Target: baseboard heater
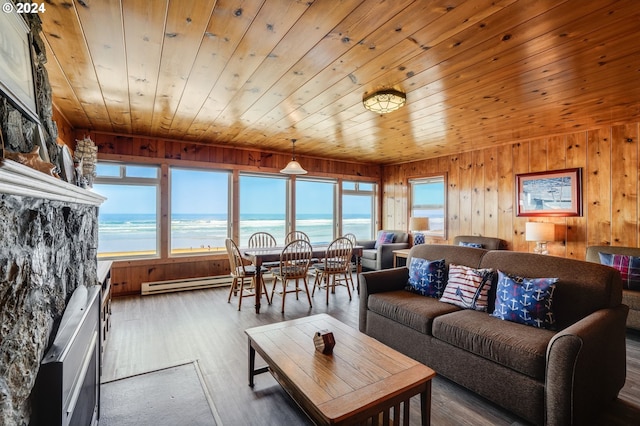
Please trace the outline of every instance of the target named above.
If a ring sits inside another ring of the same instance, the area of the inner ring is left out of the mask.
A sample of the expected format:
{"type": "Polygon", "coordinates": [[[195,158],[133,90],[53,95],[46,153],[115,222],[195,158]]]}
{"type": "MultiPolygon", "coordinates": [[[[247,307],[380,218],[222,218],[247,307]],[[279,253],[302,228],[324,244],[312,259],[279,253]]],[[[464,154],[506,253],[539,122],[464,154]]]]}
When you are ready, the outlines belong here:
{"type": "Polygon", "coordinates": [[[223,275],[219,276],[215,276],[194,278],[174,280],[150,282],[143,282],[141,288],[141,295],[147,295],[171,292],[210,288],[231,285],[233,278],[229,275],[223,275]]]}

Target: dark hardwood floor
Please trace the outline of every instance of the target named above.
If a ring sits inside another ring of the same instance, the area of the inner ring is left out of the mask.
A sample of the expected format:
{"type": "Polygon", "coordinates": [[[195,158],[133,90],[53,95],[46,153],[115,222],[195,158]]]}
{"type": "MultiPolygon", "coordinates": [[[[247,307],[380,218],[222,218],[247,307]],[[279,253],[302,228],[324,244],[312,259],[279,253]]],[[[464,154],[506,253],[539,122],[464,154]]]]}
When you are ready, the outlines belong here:
{"type": "MultiPolygon", "coordinates": [[[[358,318],[358,295],[349,302],[345,288],[341,288],[331,297],[329,306],[325,305],[324,293],[314,295],[314,306],[310,309],[304,295],[297,302],[294,295],[288,295],[285,314],[280,313],[280,298],[276,294],[273,306],[263,305],[260,315],[255,315],[252,299],[246,298],[243,302],[243,311],[237,311],[237,297],[227,304],[228,287],[139,297],[118,298],[113,300],[112,326],[104,354],[102,381],[107,381],[194,360],[198,361],[223,425],[303,425],[311,423],[269,374],[256,375],[256,387],[249,389],[247,368],[248,346],[244,330],[249,327],[281,321],[318,313],[327,313],[356,329],[358,318]]],[[[525,421],[442,377],[435,377],[433,385],[431,425],[526,425],[525,421]]],[[[627,341],[627,381],[617,401],[603,410],[602,419],[594,420],[594,424],[609,425],[624,425],[637,424],[640,417],[640,334],[629,331],[627,341]]],[[[419,417],[416,412],[412,416],[412,424],[417,424],[419,417]]],[[[420,403],[412,401],[412,409],[417,410],[420,403]]],[[[311,336],[308,344],[313,344],[311,336]]]]}

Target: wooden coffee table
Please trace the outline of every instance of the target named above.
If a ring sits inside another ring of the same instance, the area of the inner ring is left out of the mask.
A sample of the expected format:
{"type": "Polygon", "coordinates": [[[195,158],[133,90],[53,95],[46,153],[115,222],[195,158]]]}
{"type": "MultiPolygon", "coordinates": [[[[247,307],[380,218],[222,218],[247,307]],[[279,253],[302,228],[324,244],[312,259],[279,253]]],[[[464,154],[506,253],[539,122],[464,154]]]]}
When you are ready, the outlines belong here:
{"type": "Polygon", "coordinates": [[[317,424],[347,425],[365,421],[370,418],[375,418],[375,423],[390,424],[390,419],[402,420],[405,425],[409,424],[409,401],[412,396],[420,394],[422,425],[430,425],[431,381],[435,374],[433,370],[325,314],[320,314],[299,319],[251,328],[245,331],[249,339],[249,385],[253,388],[255,375],[269,371],[296,402],[317,424]],[[324,355],[315,349],[313,335],[319,330],[327,330],[333,333],[336,342],[332,355],[324,355]],[[268,366],[263,368],[255,369],[255,352],[264,359],[268,366]]]}

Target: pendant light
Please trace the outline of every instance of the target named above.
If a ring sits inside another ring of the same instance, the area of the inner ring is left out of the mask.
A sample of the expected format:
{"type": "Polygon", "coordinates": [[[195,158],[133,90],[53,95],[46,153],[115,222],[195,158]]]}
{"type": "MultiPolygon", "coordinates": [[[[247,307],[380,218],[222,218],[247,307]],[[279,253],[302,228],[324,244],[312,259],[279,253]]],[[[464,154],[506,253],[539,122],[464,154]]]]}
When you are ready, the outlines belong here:
{"type": "Polygon", "coordinates": [[[292,160],[288,163],[284,169],[280,170],[280,173],[294,175],[306,174],[308,172],[303,169],[301,165],[296,161],[295,156],[295,145],[296,139],[291,139],[292,143],[292,160]]]}

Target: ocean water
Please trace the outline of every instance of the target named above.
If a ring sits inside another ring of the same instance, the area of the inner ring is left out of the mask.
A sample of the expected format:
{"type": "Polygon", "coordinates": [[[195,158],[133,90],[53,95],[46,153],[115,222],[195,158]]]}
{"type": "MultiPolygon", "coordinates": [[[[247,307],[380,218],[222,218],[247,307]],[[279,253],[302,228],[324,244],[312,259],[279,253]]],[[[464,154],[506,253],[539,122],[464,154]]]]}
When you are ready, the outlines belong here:
{"type": "MultiPolygon", "coordinates": [[[[99,218],[99,253],[104,254],[111,253],[149,251],[155,250],[156,241],[159,237],[154,215],[138,214],[101,214],[99,218]]],[[[224,241],[227,237],[227,220],[226,215],[176,214],[171,218],[171,250],[191,250],[206,249],[215,250],[224,248],[224,241]]],[[[259,231],[269,232],[275,237],[279,244],[283,243],[285,235],[285,218],[281,215],[271,215],[255,214],[240,216],[240,245],[246,245],[250,235],[259,231]]],[[[308,234],[312,243],[329,243],[333,238],[333,221],[330,215],[305,215],[297,217],[297,229],[308,234]]],[[[343,233],[355,233],[358,239],[374,238],[371,234],[371,218],[351,214],[343,219],[343,233]]]]}

